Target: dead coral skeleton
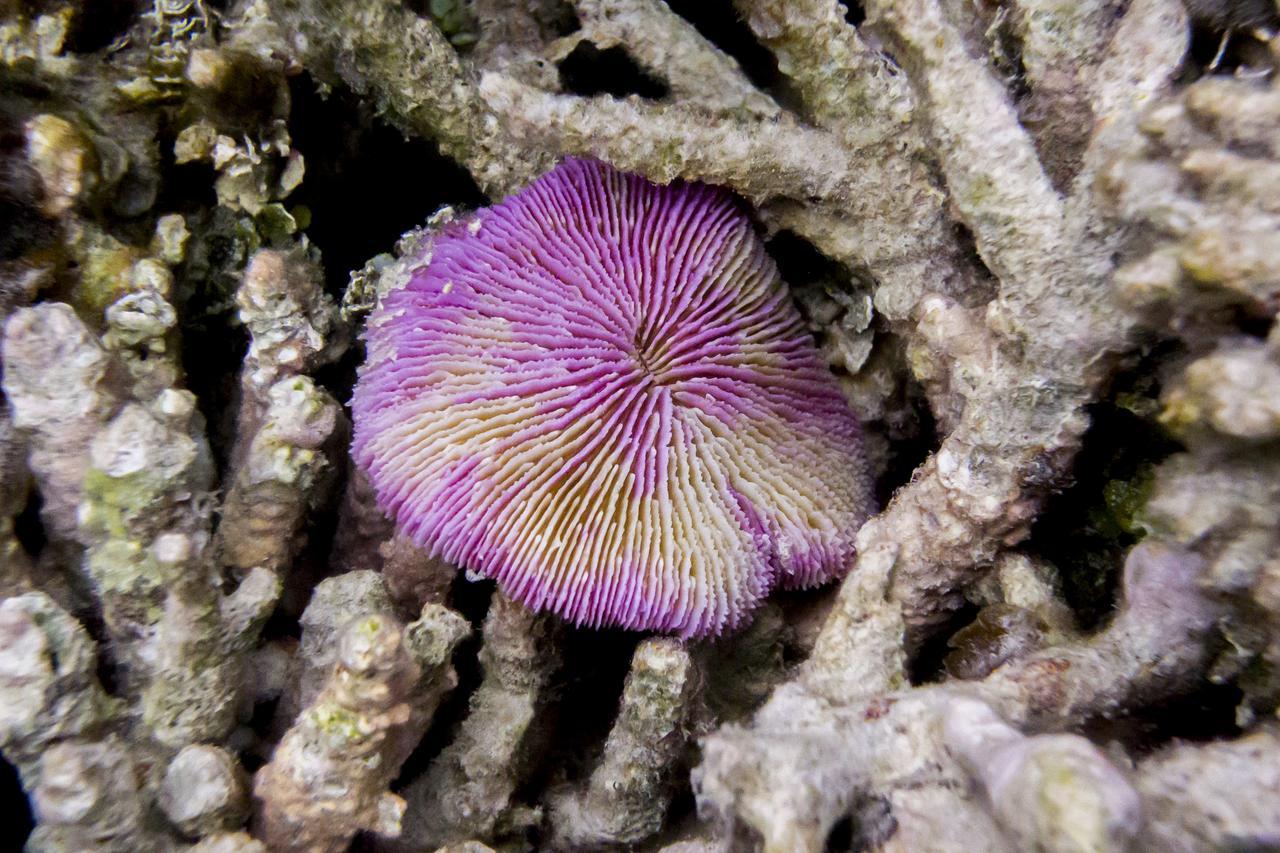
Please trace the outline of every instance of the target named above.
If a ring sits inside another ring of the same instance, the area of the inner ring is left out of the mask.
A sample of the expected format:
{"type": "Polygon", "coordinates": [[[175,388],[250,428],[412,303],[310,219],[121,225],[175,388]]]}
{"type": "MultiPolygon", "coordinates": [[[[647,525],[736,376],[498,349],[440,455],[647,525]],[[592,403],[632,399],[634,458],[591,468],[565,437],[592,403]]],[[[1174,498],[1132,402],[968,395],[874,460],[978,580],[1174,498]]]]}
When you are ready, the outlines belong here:
{"type": "Polygon", "coordinates": [[[360,617],[346,625],[339,640],[336,661],[321,691],[283,737],[270,763],[255,776],[254,790],[259,802],[254,831],[272,850],[343,851],[357,831],[366,830],[388,837],[398,836],[405,802],[387,788],[424,732],[439,701],[457,683],[450,661],[454,647],[470,631],[463,618],[440,605],[427,605],[417,622],[405,626],[388,613],[360,617]]]}
{"type": "MultiPolygon", "coordinates": [[[[1280,96],[1277,41],[1247,54],[1262,66],[1197,79],[1180,0],[966,3],[937,0],[732,0],[737,15],[776,63],[782,83],[764,92],[746,69],[661,0],[434,3],[245,0],[221,11],[196,0],[164,0],[96,54],[74,53],[83,12],[70,4],[0,12],[0,79],[13,81],[16,151],[0,147],[6,201],[17,186],[40,232],[0,260],[5,412],[0,425],[0,746],[34,804],[33,850],[341,850],[362,830],[382,849],[487,850],[536,842],[568,849],[646,845],[668,850],[821,850],[846,818],[856,845],[869,850],[1206,850],[1267,845],[1280,835],[1275,712],[1280,696],[1280,333],[1261,334],[1280,307],[1280,96]],[[743,635],[694,649],[657,637],[636,645],[596,753],[577,775],[538,772],[582,738],[550,724],[572,682],[569,631],[496,596],[472,647],[451,569],[411,547],[372,502],[362,473],[341,462],[347,431],[339,400],[320,379],[348,346],[347,326],[406,278],[450,209],[359,272],[340,311],[328,294],[299,209],[285,205],[306,172],[294,145],[288,77],[303,69],[322,87],[351,89],[403,134],[432,141],[494,198],[519,188],[565,156],[592,156],[663,183],[678,178],[723,184],[743,197],[768,235],[795,234],[832,263],[822,282],[795,282],[808,322],[886,451],[915,404],[930,409],[939,444],[859,536],[857,564],[836,594],[766,605],[743,635]],[[1016,549],[1071,475],[1090,417],[1129,352],[1172,340],[1152,410],[1184,449],[1156,465],[1136,519],[1147,537],[1127,553],[1116,612],[1094,632],[1075,626],[1049,555],[1016,549]],[[194,293],[243,324],[250,338],[229,420],[205,425],[179,358],[194,293]],[[1237,737],[1204,744],[1090,740],[1098,730],[1210,685],[1238,690],[1237,737]],[[659,99],[569,93],[556,65],[589,49],[622,51],[666,92],[659,99]],[[173,137],[177,162],[211,164],[211,208],[181,215],[155,210],[173,137]],[[971,626],[954,634],[942,682],[912,686],[912,668],[965,601],[982,608],[971,626]],[[328,581],[293,572],[337,486],[343,489],[328,581]],[[392,784],[455,683],[453,651],[465,648],[475,684],[438,723],[416,777],[392,784]],[[258,638],[285,587],[306,606],[300,641],[258,638]],[[18,524],[30,491],[39,495],[46,547],[29,556],[18,524]],[[671,802],[691,779],[699,809],[671,820],[671,802]],[[275,722],[252,731],[253,704],[274,701],[275,722]],[[264,758],[251,792],[236,751],[264,758]]],[[[1263,47],[1271,9],[1255,2],[1247,19],[1188,2],[1199,27],[1234,27],[1263,47]]]]}

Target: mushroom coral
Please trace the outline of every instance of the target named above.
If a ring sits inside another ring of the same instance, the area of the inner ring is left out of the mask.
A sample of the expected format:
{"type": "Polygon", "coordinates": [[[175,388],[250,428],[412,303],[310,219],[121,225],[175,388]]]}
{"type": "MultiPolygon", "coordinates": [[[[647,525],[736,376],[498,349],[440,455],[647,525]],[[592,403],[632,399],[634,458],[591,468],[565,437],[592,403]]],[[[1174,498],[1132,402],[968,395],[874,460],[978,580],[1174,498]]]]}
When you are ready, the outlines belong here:
{"type": "Polygon", "coordinates": [[[379,501],[413,540],[435,555],[496,580],[508,595],[536,610],[549,609],[577,624],[658,630],[692,638],[732,629],[775,585],[792,589],[820,584],[847,571],[854,553],[854,536],[874,505],[859,425],[818,353],[766,249],[730,195],[694,182],[659,186],[594,161],[568,160],[520,192],[436,234],[406,285],[385,295],[365,330],[368,354],[354,394],[354,457],[367,470],[379,501]]]}

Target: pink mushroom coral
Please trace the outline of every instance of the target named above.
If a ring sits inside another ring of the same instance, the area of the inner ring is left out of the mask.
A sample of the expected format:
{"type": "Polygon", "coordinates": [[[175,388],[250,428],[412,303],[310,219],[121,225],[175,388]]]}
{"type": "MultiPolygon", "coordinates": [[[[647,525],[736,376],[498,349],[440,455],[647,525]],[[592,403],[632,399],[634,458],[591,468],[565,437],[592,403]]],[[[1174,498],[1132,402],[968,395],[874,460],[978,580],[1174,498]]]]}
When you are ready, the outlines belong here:
{"type": "Polygon", "coordinates": [[[507,594],[535,609],[549,609],[576,623],[709,636],[734,626],[776,585],[788,588],[816,585],[846,572],[854,552],[853,537],[873,505],[858,424],[818,354],[772,262],[747,219],[724,192],[705,185],[678,183],[663,187],[596,162],[570,160],[509,199],[439,233],[408,285],[385,296],[365,331],[369,353],[354,395],[355,457],[369,472],[377,497],[411,538],[437,556],[497,580],[507,594]]]}

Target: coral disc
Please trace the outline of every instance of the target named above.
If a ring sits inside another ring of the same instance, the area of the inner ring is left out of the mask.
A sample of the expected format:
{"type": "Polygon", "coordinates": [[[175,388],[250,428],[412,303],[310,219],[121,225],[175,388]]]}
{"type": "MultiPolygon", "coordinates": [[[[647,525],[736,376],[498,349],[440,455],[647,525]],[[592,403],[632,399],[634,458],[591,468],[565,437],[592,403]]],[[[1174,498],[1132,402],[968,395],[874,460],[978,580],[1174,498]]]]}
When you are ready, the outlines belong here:
{"type": "Polygon", "coordinates": [[[657,630],[691,637],[718,633],[739,623],[773,586],[805,587],[839,576],[851,563],[854,535],[873,507],[858,425],[802,323],[771,258],[730,196],[710,186],[682,183],[663,187],[596,162],[569,160],[522,191],[437,234],[407,285],[386,295],[367,327],[368,358],[356,387],[354,455],[368,471],[380,501],[410,537],[435,555],[496,580],[509,595],[535,609],[549,609],[578,624],[657,630]]]}

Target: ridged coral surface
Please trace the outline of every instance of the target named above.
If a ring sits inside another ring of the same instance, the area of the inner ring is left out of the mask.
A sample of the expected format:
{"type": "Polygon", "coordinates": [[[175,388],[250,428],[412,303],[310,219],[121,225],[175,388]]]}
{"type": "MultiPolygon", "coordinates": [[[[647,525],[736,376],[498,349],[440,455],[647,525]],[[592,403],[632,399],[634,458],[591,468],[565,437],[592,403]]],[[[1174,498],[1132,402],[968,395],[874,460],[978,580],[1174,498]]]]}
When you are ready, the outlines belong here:
{"type": "Polygon", "coordinates": [[[437,235],[408,285],[387,295],[367,326],[368,359],[354,394],[355,457],[368,471],[380,501],[415,541],[445,559],[493,578],[515,599],[578,622],[706,636],[736,625],[773,586],[808,587],[840,575],[852,562],[854,533],[873,508],[868,474],[861,455],[859,426],[820,359],[779,275],[747,219],[727,194],[709,186],[681,183],[663,187],[592,161],[569,160],[524,190],[437,235]]]}

